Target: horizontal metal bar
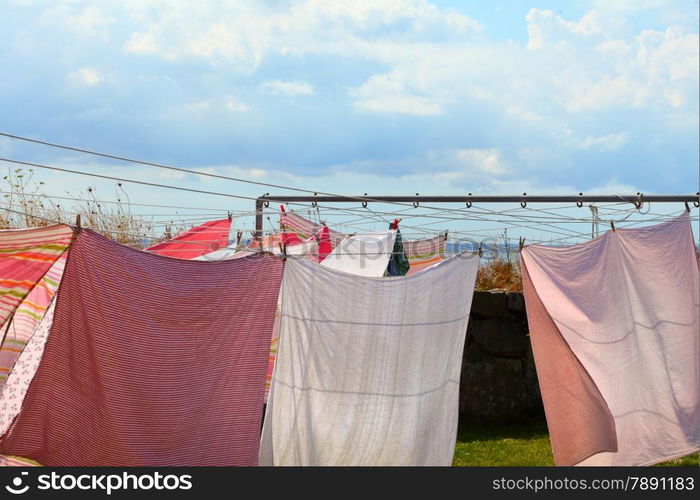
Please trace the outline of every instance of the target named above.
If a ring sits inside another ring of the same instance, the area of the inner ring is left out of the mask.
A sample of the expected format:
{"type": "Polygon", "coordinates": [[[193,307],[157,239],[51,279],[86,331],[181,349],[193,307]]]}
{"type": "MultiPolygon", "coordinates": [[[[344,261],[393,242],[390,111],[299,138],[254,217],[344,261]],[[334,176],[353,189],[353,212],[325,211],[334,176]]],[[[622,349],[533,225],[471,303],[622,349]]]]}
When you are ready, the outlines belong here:
{"type": "Polygon", "coordinates": [[[262,238],[263,230],[263,209],[270,202],[319,202],[326,203],[349,202],[393,202],[418,203],[422,202],[437,203],[558,203],[583,203],[626,202],[636,204],[640,202],[669,203],[700,203],[700,193],[680,195],[651,195],[637,194],[629,196],[613,195],[538,195],[530,196],[526,194],[515,196],[481,196],[477,195],[455,196],[429,196],[423,195],[405,196],[370,196],[366,195],[358,196],[298,195],[272,195],[268,193],[256,199],[256,238],[262,238]]]}
{"type": "MultiPolygon", "coordinates": [[[[615,195],[579,195],[561,196],[557,195],[551,196],[547,195],[491,196],[470,195],[464,196],[428,196],[424,195],[406,196],[371,196],[367,195],[361,196],[347,196],[305,195],[301,196],[277,195],[267,194],[258,198],[259,201],[294,202],[321,202],[325,203],[362,201],[371,202],[403,202],[464,203],[468,202],[479,203],[505,203],[512,202],[543,203],[582,202],[586,203],[597,202],[624,202],[635,203],[640,201],[640,196],[636,195],[629,196],[615,195]]],[[[646,202],[700,202],[700,194],[672,195],[645,195],[641,194],[641,201],[646,202]]]]}

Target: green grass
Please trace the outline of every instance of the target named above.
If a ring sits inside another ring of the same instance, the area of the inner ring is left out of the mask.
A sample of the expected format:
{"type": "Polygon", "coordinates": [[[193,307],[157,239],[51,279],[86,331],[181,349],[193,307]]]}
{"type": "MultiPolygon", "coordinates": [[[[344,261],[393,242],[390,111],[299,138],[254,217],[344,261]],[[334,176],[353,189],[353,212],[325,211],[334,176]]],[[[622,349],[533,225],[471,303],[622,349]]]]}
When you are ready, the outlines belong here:
{"type": "MultiPolygon", "coordinates": [[[[453,462],[453,466],[550,466],[554,465],[547,428],[544,422],[521,424],[487,424],[465,423],[460,425],[453,462]]],[[[699,466],[698,452],[685,457],[662,463],[661,466],[699,466]]]]}

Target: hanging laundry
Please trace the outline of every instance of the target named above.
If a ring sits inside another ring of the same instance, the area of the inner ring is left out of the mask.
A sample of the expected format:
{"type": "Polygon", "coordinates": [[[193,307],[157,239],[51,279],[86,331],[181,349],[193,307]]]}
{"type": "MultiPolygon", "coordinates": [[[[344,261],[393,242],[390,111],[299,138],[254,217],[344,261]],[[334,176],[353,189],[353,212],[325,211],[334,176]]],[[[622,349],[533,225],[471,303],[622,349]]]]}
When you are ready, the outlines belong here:
{"type": "Polygon", "coordinates": [[[409,261],[410,267],[406,275],[412,275],[430,267],[440,262],[445,259],[445,248],[447,238],[445,234],[440,235],[429,239],[421,240],[409,240],[403,242],[404,251],[409,261]]]}
{"type": "Polygon", "coordinates": [[[462,255],[448,260],[418,276],[391,279],[354,276],[301,260],[288,260],[282,287],[281,333],[278,356],[264,423],[260,454],[260,465],[451,465],[457,430],[459,385],[463,347],[479,258],[466,258],[462,255]]]}
{"type": "Polygon", "coordinates": [[[253,239],[248,247],[250,249],[270,251],[274,248],[279,249],[279,246],[282,242],[282,232],[278,232],[263,237],[259,240],[257,239],[253,239]]]}
{"type": "Polygon", "coordinates": [[[393,247],[396,234],[395,230],[363,234],[347,237],[320,264],[326,267],[359,276],[379,277],[384,275],[387,268],[393,247]]]}
{"type": "Polygon", "coordinates": [[[556,465],[607,465],[634,466],[649,465],[698,451],[700,444],[700,383],[699,336],[700,280],[690,220],[687,214],[672,221],[641,229],[619,229],[583,244],[562,248],[531,245],[522,250],[523,281],[531,339],[556,465]]]}
{"type": "Polygon", "coordinates": [[[13,367],[17,358],[23,350],[43,317],[57,290],[63,273],[68,252],[66,251],[55,261],[53,265],[29,293],[18,307],[13,316],[8,322],[4,338],[0,347],[0,389],[4,384],[6,379],[13,367]]]}
{"type": "Polygon", "coordinates": [[[324,225],[318,234],[318,251],[317,262],[323,262],[327,257],[333,251],[333,247],[331,238],[331,234],[329,228],[324,225]]]}
{"type": "Polygon", "coordinates": [[[66,225],[61,224],[40,228],[16,230],[4,230],[0,231],[0,295],[0,337],[4,336],[7,322],[20,304],[56,261],[68,248],[74,237],[73,229],[66,225]]]}
{"type": "MultiPolygon", "coordinates": [[[[445,259],[446,234],[442,234],[433,238],[422,240],[416,240],[402,241],[405,253],[409,261],[410,267],[407,274],[412,275],[445,259]]],[[[324,226],[301,216],[295,212],[288,212],[283,210],[280,216],[280,228],[287,233],[294,233],[302,239],[311,239],[322,231],[324,226]]],[[[256,248],[263,248],[268,251],[275,252],[282,240],[283,231],[262,238],[262,244],[255,241],[250,246],[256,248]]],[[[342,232],[328,228],[328,238],[330,242],[330,248],[322,245],[320,253],[320,262],[325,254],[329,254],[332,249],[336,248],[347,235],[342,232]]]]}
{"type": "Polygon", "coordinates": [[[256,465],[263,403],[263,385],[277,298],[284,264],[279,258],[262,255],[215,263],[167,259],[125,247],[84,229],[74,242],[59,291],[51,331],[39,367],[11,429],[0,439],[0,453],[30,458],[45,465],[132,465],[136,466],[201,465],[256,465]]]}
{"type": "MultiPolygon", "coordinates": [[[[282,212],[280,215],[280,227],[282,231],[293,232],[303,239],[308,239],[315,235],[320,233],[325,226],[319,223],[314,222],[301,216],[294,212],[282,212]]],[[[333,249],[347,236],[344,233],[328,228],[328,238],[333,249]]]]}
{"type": "Polygon", "coordinates": [[[396,235],[392,252],[389,261],[386,273],[389,276],[405,276],[409,270],[410,266],[408,259],[405,253],[401,235],[398,225],[400,219],[396,219],[390,226],[390,229],[396,230],[396,235]]]}
{"type": "Polygon", "coordinates": [[[214,251],[218,250],[227,246],[230,239],[230,234],[232,219],[221,219],[223,220],[210,221],[195,227],[171,239],[156,244],[146,249],[146,251],[170,257],[189,260],[214,251]]]}

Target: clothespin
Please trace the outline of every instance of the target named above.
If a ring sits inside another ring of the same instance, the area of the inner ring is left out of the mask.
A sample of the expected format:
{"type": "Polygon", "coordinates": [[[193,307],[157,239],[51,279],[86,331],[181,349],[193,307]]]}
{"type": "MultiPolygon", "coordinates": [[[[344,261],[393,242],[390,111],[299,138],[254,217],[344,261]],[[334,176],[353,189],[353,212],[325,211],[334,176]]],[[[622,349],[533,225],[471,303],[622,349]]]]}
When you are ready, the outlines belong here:
{"type": "Polygon", "coordinates": [[[445,230],[444,235],[446,241],[448,237],[448,231],[450,230],[445,230]]]}
{"type": "Polygon", "coordinates": [[[240,243],[242,238],[243,232],[240,230],[237,231],[236,242],[236,250],[238,250],[240,246],[240,243]]]}
{"type": "Polygon", "coordinates": [[[479,242],[478,249],[478,251],[477,252],[479,257],[482,257],[483,253],[482,246],[482,242],[479,242]]]}
{"type": "Polygon", "coordinates": [[[395,220],[391,223],[390,224],[390,228],[388,229],[396,230],[398,229],[399,223],[402,219],[394,219],[395,220]]]}
{"type": "Polygon", "coordinates": [[[78,230],[82,229],[81,228],[81,214],[77,214],[76,217],[76,222],[75,224],[78,230]]]}
{"type": "Polygon", "coordinates": [[[688,203],[686,200],[684,203],[686,211],[689,212],[690,212],[690,208],[688,203]]]}
{"type": "Polygon", "coordinates": [[[281,204],[280,207],[280,209],[282,213],[286,213],[286,212],[285,208],[283,204],[281,204]]]}
{"type": "Polygon", "coordinates": [[[231,221],[232,221],[232,214],[229,210],[227,213],[228,220],[231,221]]]}
{"type": "Polygon", "coordinates": [[[524,248],[525,239],[524,237],[520,237],[519,240],[519,249],[522,253],[523,246],[524,248]]]}
{"type": "Polygon", "coordinates": [[[612,231],[615,232],[615,228],[614,221],[611,220],[610,223],[612,231]]]}
{"type": "Polygon", "coordinates": [[[280,250],[282,254],[282,260],[285,261],[286,261],[287,256],[286,251],[286,243],[281,243],[280,241],[279,246],[280,250]]]}

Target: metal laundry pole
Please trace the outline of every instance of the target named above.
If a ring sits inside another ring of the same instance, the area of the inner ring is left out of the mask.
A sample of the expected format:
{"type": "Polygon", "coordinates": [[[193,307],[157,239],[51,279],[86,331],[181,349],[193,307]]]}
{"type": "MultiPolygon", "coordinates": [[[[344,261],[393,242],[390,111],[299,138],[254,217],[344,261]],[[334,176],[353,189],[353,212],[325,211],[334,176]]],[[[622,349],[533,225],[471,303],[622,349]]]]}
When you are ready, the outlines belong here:
{"type": "Polygon", "coordinates": [[[255,226],[256,239],[263,238],[263,216],[264,208],[268,207],[270,202],[289,203],[339,203],[358,202],[365,206],[369,203],[410,203],[417,208],[422,203],[464,203],[469,207],[473,203],[519,203],[523,208],[529,203],[575,203],[579,208],[585,203],[604,203],[627,202],[639,207],[645,202],[664,203],[693,203],[696,207],[700,206],[700,193],[681,195],[646,195],[639,193],[631,196],[609,195],[562,195],[531,196],[524,193],[518,196],[508,196],[492,195],[482,196],[469,194],[465,196],[426,196],[417,194],[410,196],[368,196],[367,194],[360,196],[303,195],[271,195],[267,193],[256,199],[255,204],[256,215],[255,226]]]}

